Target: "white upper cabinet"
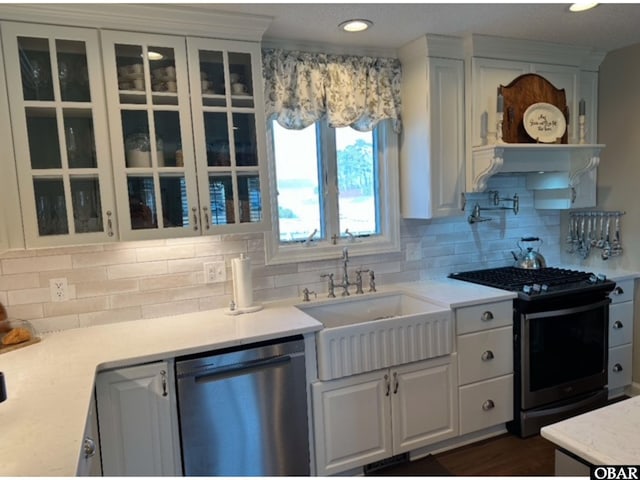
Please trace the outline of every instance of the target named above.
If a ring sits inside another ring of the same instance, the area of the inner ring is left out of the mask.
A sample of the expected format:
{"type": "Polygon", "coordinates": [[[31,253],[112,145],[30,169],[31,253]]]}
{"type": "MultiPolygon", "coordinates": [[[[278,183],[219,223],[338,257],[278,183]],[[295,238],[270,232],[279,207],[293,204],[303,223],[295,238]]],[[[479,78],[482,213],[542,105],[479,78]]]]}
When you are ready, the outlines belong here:
{"type": "Polygon", "coordinates": [[[426,36],[404,46],[400,51],[403,71],[402,94],[403,116],[403,128],[400,147],[401,209],[404,218],[431,218],[462,215],[461,196],[464,186],[465,155],[464,144],[464,65],[460,40],[446,37],[426,36]]]}
{"type": "Polygon", "coordinates": [[[59,27],[4,22],[1,26],[14,147],[26,247],[36,247],[109,242],[118,238],[111,172],[102,70],[97,31],[88,29],[59,27]]]}
{"type": "Polygon", "coordinates": [[[260,113],[262,104],[260,72],[260,51],[257,44],[180,37],[106,31],[102,33],[115,179],[122,238],[127,240],[193,236],[207,234],[264,230],[268,216],[264,214],[264,165],[258,160],[264,157],[264,118],[260,113]]]}

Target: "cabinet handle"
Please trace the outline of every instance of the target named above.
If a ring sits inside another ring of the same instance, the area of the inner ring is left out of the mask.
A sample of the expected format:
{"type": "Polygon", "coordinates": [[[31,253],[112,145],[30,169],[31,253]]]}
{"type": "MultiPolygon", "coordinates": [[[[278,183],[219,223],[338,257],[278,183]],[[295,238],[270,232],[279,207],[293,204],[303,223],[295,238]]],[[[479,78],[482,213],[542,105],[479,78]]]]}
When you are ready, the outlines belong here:
{"type": "Polygon", "coordinates": [[[490,321],[494,319],[494,317],[491,311],[484,311],[481,317],[482,321],[490,321]]]}
{"type": "Polygon", "coordinates": [[[492,399],[488,399],[482,404],[482,408],[484,411],[488,411],[494,408],[495,408],[495,404],[492,399]]]}
{"type": "Polygon", "coordinates": [[[197,231],[198,229],[198,220],[197,211],[196,207],[192,207],[193,217],[194,226],[194,230],[197,231]]]}
{"type": "Polygon", "coordinates": [[[617,373],[623,371],[623,368],[621,364],[617,363],[612,367],[613,372],[617,373]]]}
{"type": "Polygon", "coordinates": [[[205,224],[205,229],[208,230],[210,229],[210,224],[208,212],[208,208],[205,206],[206,207],[202,207],[204,216],[205,224]]]}
{"type": "Polygon", "coordinates": [[[386,385],[386,389],[385,396],[389,396],[390,394],[390,385],[389,376],[385,374],[384,378],[386,385]]]}
{"type": "Polygon", "coordinates": [[[619,329],[623,328],[623,323],[620,321],[615,321],[613,325],[614,330],[615,329],[619,329]]]}
{"type": "Polygon", "coordinates": [[[83,450],[85,458],[89,458],[94,456],[96,452],[96,446],[95,442],[91,437],[87,436],[86,436],[84,440],[83,446],[83,450]]]}
{"type": "Polygon", "coordinates": [[[112,214],[111,210],[108,210],[106,213],[108,218],[107,219],[107,234],[110,238],[111,237],[114,235],[113,228],[112,217],[111,219],[112,214]]]}
{"type": "Polygon", "coordinates": [[[494,355],[492,351],[490,350],[486,350],[488,351],[483,352],[481,356],[481,359],[484,361],[488,361],[493,359],[494,357],[494,355]]]}
{"type": "Polygon", "coordinates": [[[619,286],[616,286],[612,292],[610,293],[613,295],[620,295],[624,294],[624,290],[619,286]]]}
{"type": "Polygon", "coordinates": [[[165,397],[168,395],[167,386],[167,377],[165,369],[160,371],[162,386],[162,396],[165,397]]]}
{"type": "Polygon", "coordinates": [[[393,393],[396,394],[397,394],[399,387],[398,375],[397,372],[394,372],[394,389],[393,393]]]}
{"type": "Polygon", "coordinates": [[[575,187],[571,187],[571,202],[572,204],[575,203],[577,196],[576,190],[575,187]]]}
{"type": "Polygon", "coordinates": [[[461,192],[461,211],[463,211],[464,212],[466,208],[466,196],[464,192],[461,192]]]}

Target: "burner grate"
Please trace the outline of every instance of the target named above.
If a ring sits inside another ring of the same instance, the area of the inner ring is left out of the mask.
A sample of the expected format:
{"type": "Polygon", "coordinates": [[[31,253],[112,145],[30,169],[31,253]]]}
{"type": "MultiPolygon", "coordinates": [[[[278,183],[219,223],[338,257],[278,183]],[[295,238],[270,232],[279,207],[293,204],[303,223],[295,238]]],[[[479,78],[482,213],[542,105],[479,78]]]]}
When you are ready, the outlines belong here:
{"type": "Polygon", "coordinates": [[[512,291],[521,291],[525,285],[540,284],[546,285],[551,289],[560,289],[564,286],[574,285],[578,283],[588,282],[591,274],[589,273],[552,267],[537,269],[522,269],[514,267],[499,268],[453,273],[448,277],[487,286],[512,291]]]}

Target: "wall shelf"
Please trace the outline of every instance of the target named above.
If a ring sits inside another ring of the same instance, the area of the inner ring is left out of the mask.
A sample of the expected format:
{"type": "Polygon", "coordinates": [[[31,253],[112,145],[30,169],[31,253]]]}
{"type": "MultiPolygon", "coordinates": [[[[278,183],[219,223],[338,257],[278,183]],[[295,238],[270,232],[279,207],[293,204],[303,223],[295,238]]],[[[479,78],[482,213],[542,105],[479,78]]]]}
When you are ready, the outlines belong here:
{"type": "Polygon", "coordinates": [[[481,192],[486,190],[489,178],[500,173],[564,172],[569,172],[569,183],[566,188],[573,187],[579,183],[581,175],[597,167],[600,159],[600,152],[606,146],[601,144],[518,144],[503,143],[476,147],[472,147],[472,164],[468,170],[467,187],[467,192],[481,192]]]}

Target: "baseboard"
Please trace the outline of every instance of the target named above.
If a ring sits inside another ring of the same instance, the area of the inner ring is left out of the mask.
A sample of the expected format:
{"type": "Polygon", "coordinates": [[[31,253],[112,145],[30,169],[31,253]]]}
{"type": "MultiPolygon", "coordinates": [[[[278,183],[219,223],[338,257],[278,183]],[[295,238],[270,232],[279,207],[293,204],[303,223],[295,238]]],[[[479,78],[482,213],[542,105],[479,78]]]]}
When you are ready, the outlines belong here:
{"type": "Polygon", "coordinates": [[[500,425],[461,436],[456,437],[431,445],[414,450],[410,452],[410,457],[412,461],[425,457],[431,454],[437,454],[483,440],[507,433],[505,424],[500,424],[500,425]]]}
{"type": "Polygon", "coordinates": [[[635,396],[640,395],[640,383],[636,382],[633,382],[632,384],[625,389],[625,393],[630,396],[635,396]]]}

